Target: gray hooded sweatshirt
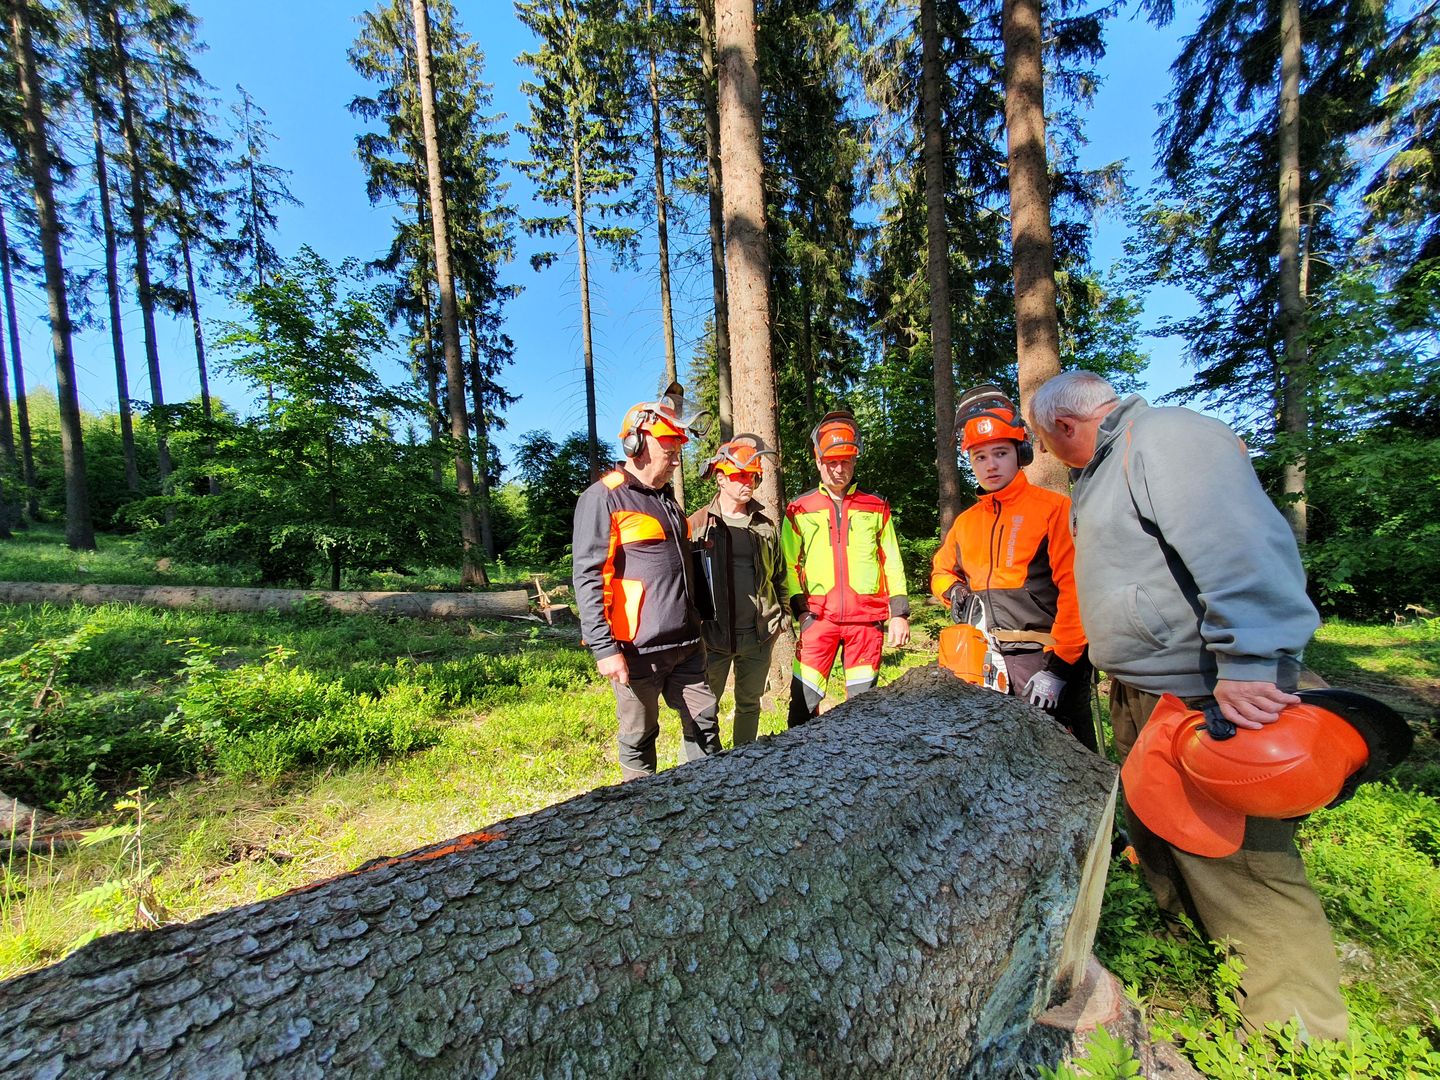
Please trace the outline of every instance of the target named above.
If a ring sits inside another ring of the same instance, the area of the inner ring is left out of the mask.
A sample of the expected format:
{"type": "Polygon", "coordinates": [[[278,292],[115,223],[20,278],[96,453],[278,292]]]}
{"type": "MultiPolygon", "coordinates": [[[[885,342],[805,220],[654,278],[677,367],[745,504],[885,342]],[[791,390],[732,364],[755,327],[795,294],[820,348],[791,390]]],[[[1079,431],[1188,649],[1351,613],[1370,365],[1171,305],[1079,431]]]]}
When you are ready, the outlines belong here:
{"type": "Polygon", "coordinates": [[[1185,408],[1153,408],[1133,394],[1106,416],[1099,429],[1095,457],[1078,473],[1072,494],[1071,528],[1076,540],[1075,576],[1083,624],[1095,666],[1138,690],[1189,697],[1210,696],[1217,679],[1272,682],[1293,690],[1303,649],[1319,625],[1318,614],[1306,594],[1304,573],[1291,529],[1262,489],[1240,439],[1225,424],[1185,408]]]}

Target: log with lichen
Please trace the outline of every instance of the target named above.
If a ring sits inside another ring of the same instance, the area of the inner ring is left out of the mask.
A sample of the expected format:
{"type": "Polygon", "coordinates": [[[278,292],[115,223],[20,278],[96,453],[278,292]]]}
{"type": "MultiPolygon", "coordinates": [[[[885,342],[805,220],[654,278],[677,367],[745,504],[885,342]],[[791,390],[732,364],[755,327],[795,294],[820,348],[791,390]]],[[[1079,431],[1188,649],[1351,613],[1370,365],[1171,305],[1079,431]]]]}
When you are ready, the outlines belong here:
{"type": "Polygon", "coordinates": [[[1034,1018],[1065,992],[1064,952],[1075,949],[1084,865],[1105,825],[1116,773],[1037,711],[928,667],[834,710],[813,724],[639,782],[606,789],[278,897],[182,925],[100,939],[53,967],[0,984],[0,1069],[6,1076],[781,1076],[995,1076],[1023,1066],[1034,1018]]]}

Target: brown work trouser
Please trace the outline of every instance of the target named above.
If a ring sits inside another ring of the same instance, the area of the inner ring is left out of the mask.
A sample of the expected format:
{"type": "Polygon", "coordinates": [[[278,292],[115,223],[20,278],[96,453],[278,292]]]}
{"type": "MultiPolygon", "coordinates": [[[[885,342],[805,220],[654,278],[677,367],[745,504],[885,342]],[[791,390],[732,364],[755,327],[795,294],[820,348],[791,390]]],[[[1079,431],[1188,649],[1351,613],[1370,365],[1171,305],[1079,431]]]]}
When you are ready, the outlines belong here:
{"type": "MultiPolygon", "coordinates": [[[[1238,996],[1244,1020],[1255,1027],[1299,1017],[1310,1038],[1344,1039],[1348,1028],[1348,1011],[1339,991],[1339,966],[1329,926],[1294,843],[1295,822],[1248,817],[1242,849],[1224,858],[1206,858],[1177,849],[1149,831],[1126,803],[1129,837],[1161,910],[1169,916],[1188,915],[1211,940],[1230,942],[1246,966],[1238,996]]],[[[1110,710],[1116,748],[1123,762],[1160,698],[1111,679],[1110,710]]]]}
{"type": "Polygon", "coordinates": [[[624,781],[655,773],[657,769],[656,741],[659,733],[659,702],[661,697],[679,714],[686,762],[720,752],[717,701],[706,682],[706,652],[702,642],[691,645],[644,654],[628,654],[629,685],[612,683],[616,704],[618,727],[618,756],[624,781]]]}

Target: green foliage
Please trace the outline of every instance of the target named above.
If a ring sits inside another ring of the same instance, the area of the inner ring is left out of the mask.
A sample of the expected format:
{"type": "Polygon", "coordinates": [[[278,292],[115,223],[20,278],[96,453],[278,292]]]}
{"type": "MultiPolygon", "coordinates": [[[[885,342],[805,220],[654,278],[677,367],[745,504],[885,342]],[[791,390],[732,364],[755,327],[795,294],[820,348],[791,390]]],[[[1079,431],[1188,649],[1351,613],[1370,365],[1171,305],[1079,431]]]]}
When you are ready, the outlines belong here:
{"type": "Polygon", "coordinates": [[[506,504],[518,516],[523,514],[523,527],[516,529],[513,540],[503,549],[512,560],[533,565],[553,564],[566,555],[571,543],[574,508],[580,494],[590,482],[587,436],[577,431],[560,443],[544,431],[532,431],[521,436],[515,455],[515,466],[523,481],[523,490],[508,495],[506,504]]]}
{"type": "Polygon", "coordinates": [[[404,753],[433,744],[439,736],[430,721],[436,709],[427,689],[415,683],[397,683],[378,696],[351,693],[342,683],[325,680],[291,664],[294,655],[282,647],[274,648],[262,664],[226,671],[217,664],[217,651],[201,642],[191,642],[183,675],[187,683],[175,712],[182,740],[198,747],[222,774],[236,778],[251,776],[270,783],[301,767],[322,764],[342,766],[404,753]]]}
{"type": "Polygon", "coordinates": [[[1313,331],[1316,378],[1315,437],[1307,459],[1307,494],[1312,506],[1310,540],[1304,553],[1310,577],[1327,608],[1352,617],[1382,617],[1412,604],[1440,607],[1440,569],[1432,554],[1440,540],[1440,359],[1434,345],[1434,313],[1440,310],[1440,264],[1429,262],[1416,266],[1399,286],[1383,288],[1375,269],[1343,273],[1315,309],[1313,331]]]}
{"type": "Polygon", "coordinates": [[[253,567],[263,584],[310,583],[319,578],[338,589],[343,571],[385,568],[411,562],[446,561],[458,541],[449,497],[433,486],[431,449],[397,442],[388,426],[397,414],[418,406],[409,397],[381,385],[371,364],[389,342],[372,295],[346,283],[354,267],[335,269],[307,247],[272,282],[241,294],[252,321],[231,325],[217,343],[233,373],[267,395],[260,414],[247,423],[219,417],[200,432],[215,448],[202,471],[220,479],[219,495],[185,493],[147,500],[128,509],[155,551],[200,562],[253,567]]]}
{"type": "Polygon", "coordinates": [[[1103,1025],[1098,1027],[1087,1040],[1085,1053],[1054,1070],[1041,1066],[1038,1073],[1043,1080],[1080,1080],[1087,1077],[1096,1080],[1122,1080],[1140,1075],[1140,1064],[1127,1044],[1121,1039],[1113,1035],[1103,1025]]]}

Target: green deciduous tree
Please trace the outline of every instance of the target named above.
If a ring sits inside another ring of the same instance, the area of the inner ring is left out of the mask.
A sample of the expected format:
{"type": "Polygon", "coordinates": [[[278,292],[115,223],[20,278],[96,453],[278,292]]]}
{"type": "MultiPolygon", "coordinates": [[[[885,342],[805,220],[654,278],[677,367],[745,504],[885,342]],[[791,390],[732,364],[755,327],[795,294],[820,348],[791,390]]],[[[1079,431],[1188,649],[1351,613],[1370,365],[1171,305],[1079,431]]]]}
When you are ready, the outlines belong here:
{"type": "Polygon", "coordinates": [[[181,474],[184,481],[212,466],[222,482],[219,495],[201,497],[187,491],[138,503],[128,513],[144,523],[156,548],[204,561],[255,566],[264,583],[309,582],[321,571],[330,588],[340,588],[343,572],[399,566],[428,559],[449,563],[459,554],[453,531],[453,501],[428,483],[431,448],[398,442],[391,429],[420,403],[380,382],[372,364],[389,346],[379,297],[357,285],[352,264],[335,269],[306,247],[267,283],[240,294],[249,321],[227,324],[217,343],[225,369],[257,391],[257,414],[243,423],[217,414],[208,425],[195,409],[185,425],[214,441],[215,458],[181,474]]]}

